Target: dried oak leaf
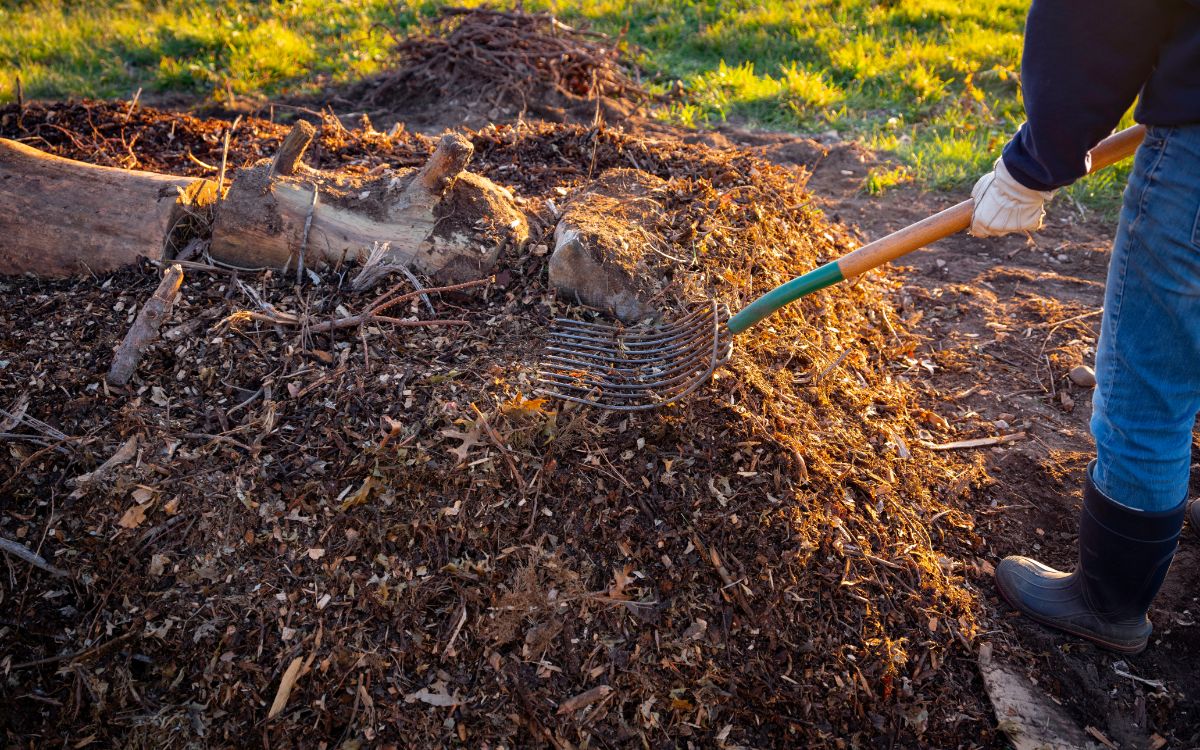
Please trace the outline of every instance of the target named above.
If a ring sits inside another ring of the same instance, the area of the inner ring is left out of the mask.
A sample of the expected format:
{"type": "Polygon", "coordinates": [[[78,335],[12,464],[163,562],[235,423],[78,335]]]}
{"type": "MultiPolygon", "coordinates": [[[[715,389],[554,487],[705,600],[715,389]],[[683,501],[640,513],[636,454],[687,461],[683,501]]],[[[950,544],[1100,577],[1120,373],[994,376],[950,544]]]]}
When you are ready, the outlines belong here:
{"type": "Polygon", "coordinates": [[[464,432],[454,429],[445,429],[441,431],[442,435],[448,438],[461,441],[459,446],[447,449],[458,458],[459,463],[467,462],[470,449],[475,447],[479,442],[483,427],[481,420],[475,420],[469,432],[464,432]]]}
{"type": "Polygon", "coordinates": [[[136,504],[130,507],[122,516],[118,522],[119,526],[128,529],[138,528],[144,521],[151,504],[148,503],[144,504],[136,504]]]}

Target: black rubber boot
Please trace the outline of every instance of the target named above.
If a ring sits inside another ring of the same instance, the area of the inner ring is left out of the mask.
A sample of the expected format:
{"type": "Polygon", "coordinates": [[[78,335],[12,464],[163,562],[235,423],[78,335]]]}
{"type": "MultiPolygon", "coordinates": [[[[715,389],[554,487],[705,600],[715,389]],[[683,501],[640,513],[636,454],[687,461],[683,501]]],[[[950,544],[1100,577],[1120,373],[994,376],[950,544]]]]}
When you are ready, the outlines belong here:
{"type": "Polygon", "coordinates": [[[1104,496],[1093,484],[1089,465],[1079,535],[1079,563],[1074,573],[1064,574],[1027,557],[1015,556],[1002,560],[995,573],[998,590],[1011,605],[1038,623],[1085,638],[1103,647],[1125,653],[1137,653],[1145,648],[1152,630],[1147,614],[1150,604],[1160,588],[1173,558],[1187,507],[1184,501],[1175,509],[1163,512],[1140,512],[1121,505],[1104,496]]]}
{"type": "Polygon", "coordinates": [[[1200,499],[1191,501],[1188,513],[1188,518],[1191,529],[1194,535],[1200,536],[1200,499]]]}

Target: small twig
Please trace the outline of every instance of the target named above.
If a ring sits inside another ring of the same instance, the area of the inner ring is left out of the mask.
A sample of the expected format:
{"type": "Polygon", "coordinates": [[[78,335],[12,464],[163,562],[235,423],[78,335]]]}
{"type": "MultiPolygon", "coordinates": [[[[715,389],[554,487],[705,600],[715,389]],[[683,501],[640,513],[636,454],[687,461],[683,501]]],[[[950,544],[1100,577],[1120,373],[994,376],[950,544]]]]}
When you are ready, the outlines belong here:
{"type": "Polygon", "coordinates": [[[69,573],[48,563],[44,558],[20,544],[0,536],[0,550],[16,557],[39,569],[44,571],[56,577],[68,577],[69,573]]]}
{"type": "Polygon", "coordinates": [[[405,320],[388,316],[372,315],[359,315],[319,324],[308,329],[312,333],[323,333],[343,328],[361,325],[372,322],[382,322],[404,327],[461,326],[469,325],[469,321],[456,319],[438,320],[405,320]]]}
{"type": "Polygon", "coordinates": [[[223,194],[223,190],[227,168],[227,158],[231,143],[231,137],[233,130],[237,127],[241,119],[240,114],[233,122],[230,127],[225,133],[223,143],[222,155],[219,169],[216,193],[219,199],[223,194]]]}
{"type": "Polygon", "coordinates": [[[812,382],[815,384],[820,382],[844,361],[851,351],[848,347],[839,357],[814,378],[812,382]]]}
{"type": "Polygon", "coordinates": [[[139,87],[132,98],[125,112],[123,122],[128,123],[133,111],[136,107],[142,93],[142,88],[139,87]]]}
{"type": "Polygon", "coordinates": [[[0,440],[10,440],[14,441],[21,440],[39,445],[48,447],[56,444],[56,442],[48,440],[39,436],[19,433],[5,432],[0,432],[0,440]]]}
{"type": "Polygon", "coordinates": [[[93,647],[71,654],[45,658],[13,665],[11,669],[15,670],[49,665],[61,662],[77,662],[91,659],[112,651],[131,639],[140,635],[142,626],[139,622],[128,632],[111,640],[93,647]]]}
{"type": "Polygon", "coordinates": [[[491,440],[500,451],[506,462],[514,479],[518,484],[523,493],[526,488],[525,483],[509,450],[500,437],[492,427],[483,412],[472,402],[471,407],[477,415],[481,424],[491,440]]]}
{"type": "Polygon", "coordinates": [[[446,286],[430,288],[404,294],[394,297],[388,297],[391,293],[399,289],[395,288],[377,298],[368,309],[367,314],[376,314],[382,310],[418,296],[436,293],[441,293],[466,289],[489,284],[494,278],[489,276],[485,278],[446,286]]]}
{"type": "Polygon", "coordinates": [[[167,268],[173,265],[178,265],[186,269],[213,272],[231,276],[236,274],[238,270],[208,264],[200,262],[176,259],[170,260],[162,260],[150,259],[150,263],[160,268],[167,268]]]}
{"type": "Polygon", "coordinates": [[[424,288],[414,273],[406,265],[401,265],[397,267],[409,280],[412,284],[415,290],[420,293],[420,298],[425,304],[428,311],[431,316],[437,314],[428,295],[424,292],[424,288]]]}
{"type": "Polygon", "coordinates": [[[22,423],[56,441],[67,441],[71,439],[66,434],[46,423],[28,414],[24,406],[18,403],[15,414],[0,407],[0,417],[4,417],[6,422],[12,422],[14,427],[22,423]]]}
{"type": "Polygon", "coordinates": [[[1006,435],[984,438],[972,439],[940,444],[933,444],[922,440],[922,444],[930,450],[941,451],[996,446],[1025,439],[1027,436],[1025,432],[1018,432],[1006,435]]]}
{"type": "Polygon", "coordinates": [[[133,324],[118,348],[112,364],[106,376],[107,383],[124,386],[130,380],[145,349],[158,338],[160,325],[169,313],[172,306],[179,293],[184,276],[182,267],[177,263],[168,268],[155,292],[138,313],[133,324]]]}
{"type": "Polygon", "coordinates": [[[264,388],[262,386],[243,401],[232,407],[226,412],[226,417],[231,416],[234,412],[244,408],[264,394],[264,388]]]}
{"type": "Polygon", "coordinates": [[[212,171],[218,170],[218,166],[211,165],[199,159],[189,150],[186,153],[187,158],[194,163],[204,169],[212,171]]]}
{"type": "Polygon", "coordinates": [[[297,286],[303,286],[303,282],[305,265],[305,254],[309,239],[311,227],[318,201],[319,193],[319,187],[314,183],[312,183],[312,197],[310,207],[305,219],[298,254],[298,259],[296,271],[296,282],[297,286]]]}
{"type": "Polygon", "coordinates": [[[25,111],[25,104],[22,80],[18,72],[15,76],[15,95],[18,111],[18,125],[20,125],[25,111]]]}
{"type": "Polygon", "coordinates": [[[1129,672],[1125,669],[1128,665],[1124,661],[1119,661],[1112,664],[1113,671],[1118,675],[1146,685],[1161,691],[1165,690],[1165,683],[1160,680],[1156,680],[1140,677],[1129,672]]]}

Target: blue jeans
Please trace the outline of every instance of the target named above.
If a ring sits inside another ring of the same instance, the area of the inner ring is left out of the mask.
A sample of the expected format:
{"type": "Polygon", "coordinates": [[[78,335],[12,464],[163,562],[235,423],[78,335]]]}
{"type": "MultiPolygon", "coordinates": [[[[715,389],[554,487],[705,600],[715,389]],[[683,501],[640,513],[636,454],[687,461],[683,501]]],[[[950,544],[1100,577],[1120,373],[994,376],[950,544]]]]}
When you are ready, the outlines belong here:
{"type": "Polygon", "coordinates": [[[1126,189],[1110,263],[1096,363],[1097,387],[1094,394],[1091,427],[1098,448],[1093,480],[1109,499],[1138,510],[1155,511],[1175,509],[1187,498],[1191,460],[1192,431],[1200,408],[1200,125],[1151,128],[1136,155],[1133,171],[1126,189]]]}

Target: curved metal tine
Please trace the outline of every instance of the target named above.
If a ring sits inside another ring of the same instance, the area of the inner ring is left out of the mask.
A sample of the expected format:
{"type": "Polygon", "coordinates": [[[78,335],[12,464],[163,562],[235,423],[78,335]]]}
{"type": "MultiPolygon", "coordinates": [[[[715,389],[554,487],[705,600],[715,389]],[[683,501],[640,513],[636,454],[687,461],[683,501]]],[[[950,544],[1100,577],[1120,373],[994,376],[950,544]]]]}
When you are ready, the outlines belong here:
{"type": "Polygon", "coordinates": [[[623,347],[620,342],[606,342],[606,346],[590,343],[556,340],[548,341],[547,351],[576,354],[594,359],[601,359],[590,352],[608,355],[607,359],[630,364],[655,361],[691,348],[693,342],[702,337],[705,342],[711,341],[711,334],[701,336],[703,329],[711,328],[711,321],[695,324],[687,330],[681,331],[658,347],[633,350],[623,347]]]}
{"type": "Polygon", "coordinates": [[[553,362],[555,369],[573,371],[583,371],[600,376],[609,376],[605,382],[619,382],[611,378],[619,378],[626,381],[633,380],[641,381],[648,377],[660,380],[672,377],[682,370],[690,367],[691,363],[711,357],[711,347],[705,346],[703,352],[699,347],[687,353],[685,357],[681,357],[664,360],[662,368],[631,368],[609,367],[599,368],[588,363],[554,355],[546,357],[549,362],[553,362]]]}
{"type": "Polygon", "coordinates": [[[671,388],[650,390],[635,392],[627,392],[615,391],[592,385],[579,385],[567,383],[544,382],[550,392],[556,392],[569,391],[584,394],[595,394],[596,400],[607,400],[617,402],[629,402],[650,399],[659,399],[667,397],[675,390],[687,387],[696,380],[707,380],[709,376],[706,370],[696,371],[692,378],[675,385],[671,388]]]}
{"type": "Polygon", "coordinates": [[[678,382],[667,385],[662,383],[648,385],[638,390],[621,390],[607,387],[591,381],[562,381],[539,378],[539,382],[556,389],[561,389],[581,393],[594,393],[598,399],[610,399],[618,401],[630,401],[649,398],[662,398],[681,388],[685,388],[695,380],[708,378],[708,367],[692,370],[686,378],[681,378],[678,382]]]}
{"type": "Polygon", "coordinates": [[[607,350],[618,349],[636,354],[644,351],[656,349],[688,335],[699,328],[706,327],[711,324],[711,316],[702,316],[679,322],[651,337],[634,339],[624,335],[613,337],[605,336],[585,335],[572,331],[552,330],[549,337],[550,341],[583,347],[595,346],[607,350]]]}
{"type": "Polygon", "coordinates": [[[619,381],[604,379],[602,373],[588,373],[583,376],[550,372],[539,373],[539,380],[564,384],[586,383],[615,392],[640,391],[665,388],[687,379],[697,372],[707,368],[708,364],[699,357],[694,357],[685,364],[672,371],[668,377],[659,377],[646,381],[619,381]]]}
{"type": "MultiPolygon", "coordinates": [[[[652,380],[614,380],[604,376],[612,373],[576,369],[566,372],[543,371],[538,373],[539,380],[564,385],[574,385],[582,382],[619,394],[625,391],[641,391],[671,387],[692,377],[695,373],[708,369],[712,369],[728,360],[732,352],[732,338],[722,343],[718,338],[716,346],[707,351],[708,364],[699,351],[667,370],[645,373],[652,380]]],[[[632,371],[637,375],[640,371],[632,371]]]]}
{"type": "Polygon", "coordinates": [[[732,351],[732,336],[718,327],[713,336],[706,337],[694,336],[688,342],[686,347],[678,347],[673,353],[634,362],[615,358],[611,360],[584,352],[567,351],[554,347],[548,349],[568,355],[552,354],[544,358],[550,365],[546,369],[567,370],[566,377],[572,377],[571,372],[579,371],[599,378],[596,385],[620,386],[622,380],[643,383],[649,378],[661,383],[675,382],[679,373],[693,370],[695,362],[704,355],[721,363],[726,362],[732,351]],[[636,364],[643,366],[621,366],[636,364]]]}
{"type": "Polygon", "coordinates": [[[583,382],[613,391],[636,391],[666,388],[685,380],[702,369],[724,363],[732,353],[732,338],[723,341],[719,338],[714,342],[704,341],[703,351],[698,347],[685,358],[676,361],[669,367],[659,370],[651,370],[631,368],[616,368],[600,371],[588,367],[588,363],[579,363],[559,357],[549,357],[572,367],[558,366],[558,372],[544,370],[538,373],[541,380],[553,378],[555,383],[572,384],[583,382]]]}
{"type": "Polygon", "coordinates": [[[581,326],[564,326],[557,324],[551,328],[551,335],[565,337],[574,340],[591,340],[599,342],[624,342],[630,346],[647,347],[662,343],[678,335],[678,331],[693,327],[699,322],[701,324],[712,317],[711,311],[696,311],[652,331],[640,332],[637,328],[616,329],[606,326],[601,329],[594,329],[581,326]]]}
{"type": "Polygon", "coordinates": [[[647,356],[636,358],[623,358],[608,352],[583,351],[560,347],[547,347],[544,359],[580,367],[609,369],[622,372],[640,372],[653,371],[658,367],[668,365],[671,361],[688,357],[702,347],[707,349],[711,347],[711,337],[693,336],[690,340],[677,346],[654,353],[654,356],[647,356]]]}
{"type": "Polygon", "coordinates": [[[733,336],[724,325],[729,310],[715,301],[711,305],[697,306],[680,322],[641,336],[635,340],[643,345],[630,352],[624,346],[630,333],[627,329],[568,321],[570,330],[561,333],[556,346],[547,348],[559,352],[548,357],[549,363],[538,372],[539,391],[562,400],[625,412],[658,408],[682,399],[707,382],[716,368],[732,356],[733,336]],[[711,326],[711,334],[706,336],[699,333],[701,326],[711,326]],[[702,353],[708,353],[707,365],[702,353]]]}
{"type": "Polygon", "coordinates": [[[669,334],[650,342],[629,342],[622,338],[609,339],[579,336],[555,331],[548,339],[548,343],[587,349],[625,353],[631,356],[656,351],[682,339],[690,337],[698,330],[708,327],[707,321],[692,322],[686,327],[674,328],[669,334]]]}
{"type": "MultiPolygon", "coordinates": [[[[609,332],[619,336],[631,334],[638,335],[639,327],[635,326],[616,325],[559,317],[554,320],[552,327],[582,329],[599,333],[609,332]]],[[[671,323],[678,323],[696,315],[710,313],[713,309],[709,304],[694,306],[671,323]]],[[[654,335],[652,331],[645,335],[654,335]]]]}
{"type": "Polygon", "coordinates": [[[636,404],[614,404],[592,399],[586,399],[559,392],[543,390],[547,395],[568,401],[618,411],[638,411],[659,408],[676,402],[688,396],[707,381],[718,364],[714,362],[713,366],[698,377],[686,387],[666,397],[636,404]]]}

